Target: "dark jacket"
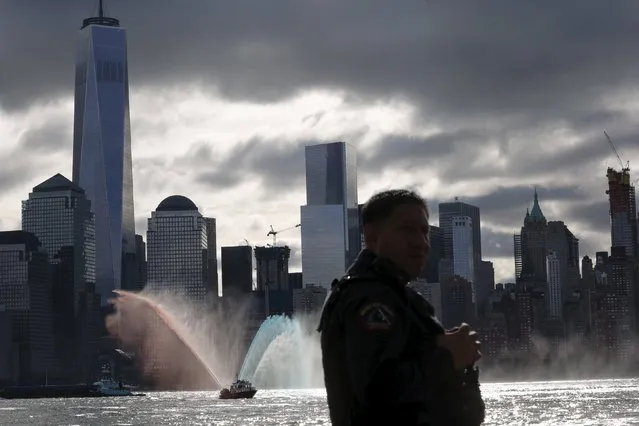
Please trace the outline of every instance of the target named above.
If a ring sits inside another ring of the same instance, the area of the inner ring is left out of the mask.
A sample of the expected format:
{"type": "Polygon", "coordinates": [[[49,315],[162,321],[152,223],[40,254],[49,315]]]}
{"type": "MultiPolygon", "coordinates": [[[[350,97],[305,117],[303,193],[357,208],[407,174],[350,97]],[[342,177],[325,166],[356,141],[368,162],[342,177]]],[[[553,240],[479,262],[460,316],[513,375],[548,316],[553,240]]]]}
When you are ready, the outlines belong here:
{"type": "Polygon", "coordinates": [[[334,426],[382,424],[403,425],[424,425],[432,423],[429,419],[433,401],[438,401],[455,377],[453,358],[448,351],[435,345],[435,336],[446,332],[434,316],[434,309],[426,300],[406,286],[407,278],[389,263],[364,250],[342,280],[335,284],[325,305],[320,323],[322,356],[330,416],[334,426]]]}

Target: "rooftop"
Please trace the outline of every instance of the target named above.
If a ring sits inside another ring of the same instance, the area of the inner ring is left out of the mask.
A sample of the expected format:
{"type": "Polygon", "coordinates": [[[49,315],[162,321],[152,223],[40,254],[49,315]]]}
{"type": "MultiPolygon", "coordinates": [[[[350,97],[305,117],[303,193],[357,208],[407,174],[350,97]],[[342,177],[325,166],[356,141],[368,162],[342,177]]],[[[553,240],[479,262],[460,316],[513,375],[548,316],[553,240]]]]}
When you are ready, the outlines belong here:
{"type": "Polygon", "coordinates": [[[39,193],[60,191],[69,190],[81,193],[85,192],[82,188],[72,182],[64,176],[59,173],[44,181],[38,185],[33,188],[33,192],[39,193]]]}
{"type": "Polygon", "coordinates": [[[156,209],[156,211],[160,212],[183,211],[198,211],[198,209],[194,202],[188,198],[184,196],[178,195],[173,195],[166,198],[160,203],[156,209]]]}

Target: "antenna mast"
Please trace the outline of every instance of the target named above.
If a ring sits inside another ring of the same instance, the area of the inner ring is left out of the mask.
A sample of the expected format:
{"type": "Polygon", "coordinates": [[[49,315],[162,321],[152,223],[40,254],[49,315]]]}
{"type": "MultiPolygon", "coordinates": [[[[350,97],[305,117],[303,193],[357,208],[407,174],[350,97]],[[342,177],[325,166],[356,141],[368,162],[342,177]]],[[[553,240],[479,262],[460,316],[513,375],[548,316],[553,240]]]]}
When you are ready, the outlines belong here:
{"type": "Polygon", "coordinates": [[[90,17],[83,20],[82,29],[83,29],[91,25],[96,25],[112,27],[119,27],[120,25],[119,21],[115,18],[105,16],[104,11],[104,0],[98,0],[98,17],[90,17]]]}

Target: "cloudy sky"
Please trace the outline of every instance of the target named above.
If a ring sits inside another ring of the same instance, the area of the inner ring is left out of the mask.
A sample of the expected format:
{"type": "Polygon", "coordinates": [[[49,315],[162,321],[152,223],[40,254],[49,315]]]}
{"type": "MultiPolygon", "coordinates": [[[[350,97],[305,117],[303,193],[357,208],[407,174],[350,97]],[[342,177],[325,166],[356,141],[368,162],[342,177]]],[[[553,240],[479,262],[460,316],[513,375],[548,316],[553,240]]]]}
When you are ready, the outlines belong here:
{"type": "MultiPolygon", "coordinates": [[[[639,133],[636,116],[639,111],[639,2],[635,0],[516,1],[508,0],[252,0],[111,0],[106,3],[107,12],[119,18],[128,31],[136,220],[137,233],[146,234],[146,219],[164,197],[178,193],[192,198],[204,214],[218,218],[218,245],[268,243],[267,227],[286,228],[299,222],[299,206],[305,203],[303,147],[308,144],[344,140],[359,148],[359,201],[364,201],[375,191],[393,186],[415,186],[430,200],[436,217],[436,203],[456,197],[481,207],[484,258],[495,262],[498,281],[513,277],[512,235],[520,226],[536,185],[548,220],[564,220],[580,239],[582,255],[609,248],[605,169],[619,165],[601,132],[610,132],[624,160],[639,165],[639,133]]],[[[4,0],[0,2],[0,230],[20,227],[20,202],[34,186],[59,171],[71,178],[74,48],[81,19],[97,12],[96,0],[4,0]]],[[[279,238],[294,249],[293,269],[300,269],[299,228],[279,238]]]]}

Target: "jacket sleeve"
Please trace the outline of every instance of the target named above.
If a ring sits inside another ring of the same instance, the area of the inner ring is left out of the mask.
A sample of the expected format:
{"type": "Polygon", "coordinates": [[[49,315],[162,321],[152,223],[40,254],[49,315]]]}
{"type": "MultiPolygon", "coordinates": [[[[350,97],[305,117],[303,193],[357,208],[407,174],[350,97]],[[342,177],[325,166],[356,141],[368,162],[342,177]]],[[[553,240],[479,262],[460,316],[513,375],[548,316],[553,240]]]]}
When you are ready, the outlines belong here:
{"type": "Polygon", "coordinates": [[[438,348],[428,351],[413,359],[405,359],[401,356],[409,335],[407,314],[398,297],[392,290],[378,284],[371,283],[367,291],[349,298],[342,310],[347,363],[354,392],[359,402],[366,405],[380,403],[399,403],[422,402],[430,399],[431,395],[441,389],[455,373],[452,355],[445,348],[438,348]]]}

